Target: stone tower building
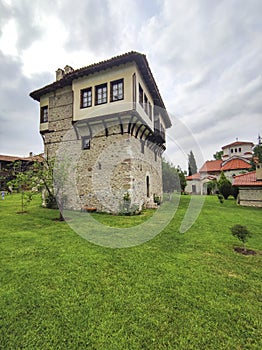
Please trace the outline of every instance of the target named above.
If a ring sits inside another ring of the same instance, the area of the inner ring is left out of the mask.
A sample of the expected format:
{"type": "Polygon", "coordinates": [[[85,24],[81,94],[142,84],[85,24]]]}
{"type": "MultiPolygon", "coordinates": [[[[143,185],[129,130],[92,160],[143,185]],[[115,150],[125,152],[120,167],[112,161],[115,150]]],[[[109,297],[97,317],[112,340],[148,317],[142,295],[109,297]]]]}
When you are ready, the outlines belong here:
{"type": "Polygon", "coordinates": [[[141,207],[153,205],[155,196],[162,197],[162,175],[161,160],[162,154],[165,149],[165,129],[171,127],[171,123],[145,55],[135,52],[131,52],[75,70],[70,65],[56,71],[56,81],[51,84],[30,93],[31,97],[40,103],[40,132],[42,136],[45,148],[45,157],[58,159],[61,153],[68,155],[69,163],[74,165],[73,172],[69,176],[73,182],[69,186],[67,178],[67,207],[74,209],[89,208],[94,208],[99,211],[118,212],[123,200],[128,197],[131,204],[141,207]]]}

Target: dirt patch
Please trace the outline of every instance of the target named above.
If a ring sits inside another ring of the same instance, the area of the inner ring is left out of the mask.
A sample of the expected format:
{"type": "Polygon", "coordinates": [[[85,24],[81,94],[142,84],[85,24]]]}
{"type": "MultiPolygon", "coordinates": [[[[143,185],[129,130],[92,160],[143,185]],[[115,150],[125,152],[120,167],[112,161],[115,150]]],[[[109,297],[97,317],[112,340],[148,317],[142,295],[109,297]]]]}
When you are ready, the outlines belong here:
{"type": "Polygon", "coordinates": [[[257,254],[256,251],[255,251],[251,249],[246,249],[246,250],[242,247],[235,247],[234,250],[235,251],[238,253],[245,255],[255,255],[257,254]]]}

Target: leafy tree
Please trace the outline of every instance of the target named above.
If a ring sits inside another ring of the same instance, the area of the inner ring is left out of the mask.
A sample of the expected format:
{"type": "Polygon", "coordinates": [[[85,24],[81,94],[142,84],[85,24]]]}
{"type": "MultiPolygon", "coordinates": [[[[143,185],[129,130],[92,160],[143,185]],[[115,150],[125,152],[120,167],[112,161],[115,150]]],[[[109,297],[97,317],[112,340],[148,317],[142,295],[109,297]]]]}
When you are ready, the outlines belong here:
{"type": "Polygon", "coordinates": [[[190,176],[197,173],[197,167],[195,158],[193,153],[192,150],[191,150],[188,156],[188,175],[190,176]]]}
{"type": "Polygon", "coordinates": [[[215,189],[216,191],[217,186],[217,182],[216,180],[212,180],[208,182],[207,185],[207,193],[210,194],[214,193],[215,189]]]}
{"type": "Polygon", "coordinates": [[[227,199],[231,193],[232,185],[230,181],[230,180],[227,179],[223,171],[222,170],[219,181],[218,182],[218,187],[220,194],[222,194],[225,200],[226,199],[227,199]]]}
{"type": "Polygon", "coordinates": [[[63,211],[67,198],[65,191],[68,181],[68,170],[70,166],[70,162],[66,160],[61,159],[55,163],[55,159],[47,159],[43,158],[41,163],[38,162],[36,165],[37,169],[38,182],[41,183],[44,193],[46,205],[49,208],[58,208],[60,213],[59,218],[60,221],[64,221],[63,215],[63,211]]]}
{"type": "Polygon", "coordinates": [[[182,191],[184,192],[185,188],[187,184],[185,173],[183,172],[179,166],[177,166],[177,170],[176,168],[179,177],[181,190],[182,191]]]}
{"type": "Polygon", "coordinates": [[[35,173],[34,168],[33,168],[26,170],[23,169],[20,161],[13,163],[13,179],[7,183],[8,186],[12,186],[12,188],[21,194],[21,213],[25,213],[26,211],[26,207],[31,200],[32,200],[33,194],[38,192],[39,188],[37,178],[35,173]]]}
{"type": "Polygon", "coordinates": [[[179,178],[175,167],[170,163],[164,159],[162,161],[162,175],[163,187],[163,191],[166,193],[171,193],[175,191],[179,186],[179,178]]]}
{"type": "Polygon", "coordinates": [[[254,147],[253,152],[254,150],[254,156],[258,158],[259,162],[262,162],[262,141],[260,135],[258,137],[258,144],[254,147]]]}
{"type": "Polygon", "coordinates": [[[251,232],[248,230],[246,226],[243,226],[239,224],[237,224],[232,227],[231,226],[231,231],[232,235],[236,237],[241,241],[242,241],[244,250],[246,253],[246,248],[245,244],[248,240],[248,238],[252,236],[251,232]]]}
{"type": "Polygon", "coordinates": [[[214,159],[219,160],[223,159],[222,158],[223,152],[223,150],[219,151],[218,151],[214,154],[213,155],[214,159]]]}
{"type": "Polygon", "coordinates": [[[171,163],[163,159],[162,162],[162,171],[163,191],[166,193],[171,193],[175,191],[184,191],[184,190],[186,186],[186,180],[185,175],[178,165],[177,169],[172,163],[171,163]]]}

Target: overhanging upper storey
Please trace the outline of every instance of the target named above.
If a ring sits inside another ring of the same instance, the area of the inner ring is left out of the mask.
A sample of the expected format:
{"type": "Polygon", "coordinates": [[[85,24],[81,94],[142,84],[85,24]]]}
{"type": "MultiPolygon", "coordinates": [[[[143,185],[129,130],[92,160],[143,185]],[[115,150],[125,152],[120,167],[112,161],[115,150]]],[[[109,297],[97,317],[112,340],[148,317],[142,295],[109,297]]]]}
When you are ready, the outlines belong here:
{"type": "MultiPolygon", "coordinates": [[[[132,108],[137,111],[151,128],[156,128],[156,125],[160,125],[159,133],[163,133],[165,129],[171,127],[171,122],[151,71],[145,55],[137,52],[132,51],[128,53],[97,63],[75,70],[71,66],[67,66],[63,69],[58,69],[56,73],[57,80],[53,83],[43,87],[30,93],[31,97],[40,102],[42,108],[44,98],[46,100],[58,91],[62,91],[65,88],[71,88],[74,100],[72,121],[82,120],[87,118],[106,114],[108,109],[108,114],[123,112],[125,108],[124,104],[132,104],[132,108]],[[161,124],[157,122],[157,120],[161,120],[161,124]],[[157,106],[158,112],[154,111],[157,106]]],[[[47,116],[41,111],[42,122],[47,116]]],[[[48,101],[43,104],[48,108],[48,101]]]]}

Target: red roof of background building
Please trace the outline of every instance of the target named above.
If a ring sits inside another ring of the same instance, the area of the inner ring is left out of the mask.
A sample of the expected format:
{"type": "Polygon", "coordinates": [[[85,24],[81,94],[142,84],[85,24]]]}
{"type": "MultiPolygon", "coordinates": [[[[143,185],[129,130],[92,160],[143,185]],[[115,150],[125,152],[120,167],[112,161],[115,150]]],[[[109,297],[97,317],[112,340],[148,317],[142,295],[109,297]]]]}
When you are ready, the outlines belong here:
{"type": "Polygon", "coordinates": [[[241,159],[232,159],[227,162],[222,166],[221,171],[232,170],[249,169],[251,168],[251,166],[249,162],[241,159]]]}
{"type": "Polygon", "coordinates": [[[224,149],[230,147],[238,146],[243,145],[250,145],[254,146],[255,145],[251,142],[237,141],[236,141],[232,143],[224,146],[221,148],[224,149]]]}
{"type": "Polygon", "coordinates": [[[202,167],[200,168],[199,172],[220,172],[221,170],[221,168],[222,160],[208,160],[210,161],[206,161],[202,167]]]}
{"type": "Polygon", "coordinates": [[[248,173],[235,176],[233,183],[234,186],[262,186],[262,181],[260,180],[256,181],[256,171],[253,171],[248,173]]]}
{"type": "Polygon", "coordinates": [[[186,179],[189,180],[200,180],[200,173],[197,173],[190,176],[187,176],[186,179]]]}
{"type": "Polygon", "coordinates": [[[0,155],[0,161],[12,162],[20,160],[23,161],[37,161],[41,162],[43,159],[43,154],[38,154],[40,155],[35,155],[27,157],[12,156],[8,155],[0,155]]]}
{"type": "Polygon", "coordinates": [[[0,155],[0,161],[4,161],[11,162],[16,161],[20,159],[20,157],[14,156],[4,155],[0,155]]]}

